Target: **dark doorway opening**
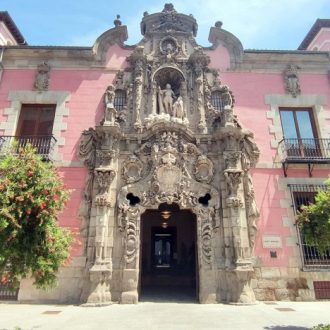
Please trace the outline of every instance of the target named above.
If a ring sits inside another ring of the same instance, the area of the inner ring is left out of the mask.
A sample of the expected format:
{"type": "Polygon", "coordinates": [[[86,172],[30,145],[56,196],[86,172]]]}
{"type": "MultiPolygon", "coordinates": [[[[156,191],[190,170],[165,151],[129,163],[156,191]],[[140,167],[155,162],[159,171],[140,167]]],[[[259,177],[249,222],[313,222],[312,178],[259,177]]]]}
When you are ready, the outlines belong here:
{"type": "Polygon", "coordinates": [[[197,297],[198,282],[196,243],[196,217],[190,210],[182,210],[176,205],[161,204],[158,210],[148,210],[141,216],[141,232],[140,301],[154,301],[197,302],[197,297]]]}

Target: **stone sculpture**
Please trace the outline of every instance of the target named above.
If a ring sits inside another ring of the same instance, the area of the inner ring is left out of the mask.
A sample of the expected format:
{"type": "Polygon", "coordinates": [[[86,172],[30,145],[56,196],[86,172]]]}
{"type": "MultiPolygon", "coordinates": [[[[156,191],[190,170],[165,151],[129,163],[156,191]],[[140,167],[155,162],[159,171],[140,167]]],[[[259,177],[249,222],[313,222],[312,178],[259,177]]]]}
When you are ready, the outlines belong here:
{"type": "Polygon", "coordinates": [[[285,88],[286,92],[290,94],[294,97],[296,97],[301,92],[299,79],[298,75],[298,71],[299,67],[291,64],[289,64],[286,68],[284,72],[285,88]]]}
{"type": "Polygon", "coordinates": [[[161,114],[164,110],[165,114],[167,114],[171,115],[173,112],[173,104],[175,95],[172,89],[170,84],[166,84],[166,88],[163,90],[162,91],[159,85],[158,94],[159,103],[161,111],[160,110],[161,114]]]}
{"type": "Polygon", "coordinates": [[[48,90],[50,74],[50,66],[45,62],[41,63],[43,64],[38,65],[37,70],[37,74],[35,80],[34,86],[34,90],[39,91],[39,92],[46,91],[48,90]]]}

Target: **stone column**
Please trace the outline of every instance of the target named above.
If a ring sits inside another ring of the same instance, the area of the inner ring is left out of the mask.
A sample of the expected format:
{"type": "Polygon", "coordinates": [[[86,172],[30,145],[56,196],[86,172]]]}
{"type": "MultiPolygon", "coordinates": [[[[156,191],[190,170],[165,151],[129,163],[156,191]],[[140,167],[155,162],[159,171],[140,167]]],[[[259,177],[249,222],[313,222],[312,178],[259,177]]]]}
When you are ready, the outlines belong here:
{"type": "MultiPolygon", "coordinates": [[[[255,300],[254,294],[250,286],[250,280],[253,270],[250,249],[247,226],[246,214],[243,208],[244,190],[241,188],[243,172],[240,166],[241,152],[233,150],[223,152],[226,165],[224,172],[225,181],[227,186],[227,193],[226,204],[228,216],[227,249],[226,261],[227,281],[227,301],[238,303],[253,303],[255,300]]],[[[232,140],[229,145],[234,145],[232,140]]]]}
{"type": "Polygon", "coordinates": [[[196,70],[197,77],[196,78],[196,84],[197,104],[198,112],[200,117],[199,119],[198,128],[201,134],[202,133],[207,133],[207,128],[205,115],[204,100],[204,95],[203,78],[203,74],[202,70],[196,70]]]}
{"type": "Polygon", "coordinates": [[[133,57],[134,71],[134,75],[135,101],[134,106],[136,117],[135,116],[134,128],[138,131],[140,132],[142,128],[141,115],[141,111],[143,92],[143,72],[144,68],[143,53],[143,47],[138,47],[133,57]]]}
{"type": "Polygon", "coordinates": [[[151,84],[152,88],[151,86],[152,95],[151,110],[152,115],[156,115],[157,111],[157,86],[156,82],[152,82],[151,84]]]}
{"type": "Polygon", "coordinates": [[[127,205],[122,208],[121,215],[122,218],[121,223],[121,229],[123,232],[123,239],[124,253],[123,264],[122,291],[120,301],[123,304],[136,304],[138,300],[139,266],[140,234],[140,216],[141,212],[138,206],[131,206],[127,205]]]}
{"type": "Polygon", "coordinates": [[[187,112],[188,102],[187,89],[187,85],[186,81],[182,81],[180,87],[180,95],[182,96],[183,102],[183,113],[185,114],[189,113],[187,112]]]}
{"type": "Polygon", "coordinates": [[[217,303],[217,287],[215,275],[214,262],[213,237],[213,225],[214,209],[210,207],[198,206],[194,208],[197,218],[197,246],[198,258],[199,280],[199,303],[217,303]]]}
{"type": "Polygon", "coordinates": [[[108,168],[100,168],[95,169],[95,177],[98,187],[98,193],[95,199],[96,212],[95,219],[94,260],[92,266],[89,270],[90,280],[90,292],[87,298],[87,304],[99,305],[110,304],[111,302],[110,283],[112,272],[112,246],[110,246],[108,238],[113,233],[109,233],[109,228],[114,228],[109,226],[109,220],[111,217],[111,204],[109,198],[109,188],[115,176],[115,171],[108,168]]]}

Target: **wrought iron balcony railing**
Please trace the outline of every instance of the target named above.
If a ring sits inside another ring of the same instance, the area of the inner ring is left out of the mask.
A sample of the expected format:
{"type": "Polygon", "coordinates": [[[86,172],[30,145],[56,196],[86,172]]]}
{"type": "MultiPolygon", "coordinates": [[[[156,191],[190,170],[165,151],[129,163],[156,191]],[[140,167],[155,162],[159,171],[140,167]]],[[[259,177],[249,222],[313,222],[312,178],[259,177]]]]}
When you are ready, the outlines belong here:
{"type": "Polygon", "coordinates": [[[0,154],[3,153],[15,140],[17,143],[17,148],[25,147],[28,143],[29,144],[34,147],[39,155],[43,158],[47,160],[51,160],[52,153],[56,142],[57,141],[54,136],[10,136],[2,135],[0,138],[0,154]]]}
{"type": "Polygon", "coordinates": [[[281,150],[283,167],[285,176],[287,175],[287,164],[300,163],[308,164],[309,171],[310,177],[312,169],[311,164],[323,164],[330,163],[330,139],[293,139],[284,139],[280,141],[279,146],[281,150]]]}

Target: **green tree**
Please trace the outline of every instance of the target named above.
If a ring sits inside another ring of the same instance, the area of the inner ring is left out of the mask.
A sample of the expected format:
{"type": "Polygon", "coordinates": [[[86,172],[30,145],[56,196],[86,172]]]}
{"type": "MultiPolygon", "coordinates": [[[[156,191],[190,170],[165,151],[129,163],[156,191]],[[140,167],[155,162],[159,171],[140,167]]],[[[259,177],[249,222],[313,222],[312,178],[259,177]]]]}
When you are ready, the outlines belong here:
{"type": "Polygon", "coordinates": [[[13,288],[17,287],[21,278],[32,277],[36,286],[44,289],[53,287],[57,284],[56,274],[60,266],[68,260],[70,253],[70,245],[72,241],[72,235],[70,231],[59,226],[57,220],[58,213],[63,210],[64,206],[70,195],[70,191],[64,187],[62,179],[51,162],[43,161],[31,146],[18,149],[17,144],[0,157],[0,282],[13,288]]]}
{"type": "Polygon", "coordinates": [[[297,218],[297,223],[300,229],[307,244],[316,246],[321,254],[325,254],[329,248],[330,236],[330,177],[326,182],[326,190],[322,190],[318,192],[315,198],[315,203],[306,206],[302,206],[297,218]]]}

